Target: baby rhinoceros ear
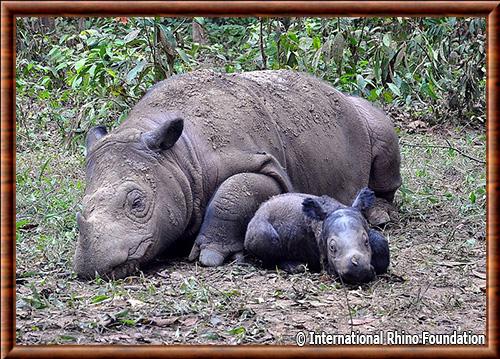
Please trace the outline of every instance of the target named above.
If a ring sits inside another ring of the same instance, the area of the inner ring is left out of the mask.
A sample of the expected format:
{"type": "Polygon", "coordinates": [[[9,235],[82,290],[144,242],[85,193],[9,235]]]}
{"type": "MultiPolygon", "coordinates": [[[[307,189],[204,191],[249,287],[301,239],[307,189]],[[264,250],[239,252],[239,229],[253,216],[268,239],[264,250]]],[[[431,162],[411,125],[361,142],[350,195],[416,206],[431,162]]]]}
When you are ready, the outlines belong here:
{"type": "Polygon", "coordinates": [[[352,207],[361,211],[365,210],[371,207],[373,204],[375,200],[375,195],[373,191],[367,187],[365,187],[359,191],[352,205],[352,207]]]}
{"type": "Polygon", "coordinates": [[[161,124],[156,128],[142,135],[143,141],[150,150],[157,152],[171,148],[178,140],[182,133],[184,125],[184,120],[178,114],[168,113],[166,114],[160,114],[161,118],[161,124]]]}
{"type": "Polygon", "coordinates": [[[302,208],[303,212],[306,216],[315,220],[322,221],[326,218],[327,213],[319,202],[312,198],[308,197],[303,200],[302,204],[302,208]]]}
{"type": "Polygon", "coordinates": [[[368,232],[369,239],[369,243],[372,251],[371,263],[374,269],[377,274],[382,274],[387,272],[390,262],[390,254],[388,242],[386,238],[379,232],[375,230],[371,229],[368,232]]]}

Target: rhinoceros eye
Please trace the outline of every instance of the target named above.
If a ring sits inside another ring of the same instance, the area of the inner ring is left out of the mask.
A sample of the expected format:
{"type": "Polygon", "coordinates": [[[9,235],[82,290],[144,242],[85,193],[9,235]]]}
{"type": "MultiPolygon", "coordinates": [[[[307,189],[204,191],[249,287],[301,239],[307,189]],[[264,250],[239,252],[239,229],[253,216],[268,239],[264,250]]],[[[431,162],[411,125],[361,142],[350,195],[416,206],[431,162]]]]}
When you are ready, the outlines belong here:
{"type": "Polygon", "coordinates": [[[144,196],[141,191],[137,190],[133,190],[127,194],[127,205],[130,210],[134,215],[138,215],[145,211],[146,206],[144,196]]]}
{"type": "Polygon", "coordinates": [[[135,210],[141,210],[141,207],[144,207],[141,198],[137,198],[133,200],[132,205],[132,209],[135,210]]]}

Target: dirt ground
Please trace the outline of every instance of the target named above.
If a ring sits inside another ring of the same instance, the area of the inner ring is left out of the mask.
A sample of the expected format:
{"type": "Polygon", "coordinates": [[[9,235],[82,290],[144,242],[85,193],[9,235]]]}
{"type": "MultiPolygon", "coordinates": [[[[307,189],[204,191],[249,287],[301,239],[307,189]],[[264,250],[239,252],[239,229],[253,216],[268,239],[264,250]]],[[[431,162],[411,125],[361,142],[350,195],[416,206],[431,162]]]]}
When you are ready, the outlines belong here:
{"type": "MultiPolygon", "coordinates": [[[[18,229],[17,251],[16,322],[18,344],[79,344],[83,343],[156,344],[240,344],[294,344],[298,331],[324,331],[328,333],[371,332],[394,330],[416,333],[426,330],[433,333],[450,333],[454,330],[485,334],[486,310],[485,165],[479,161],[485,158],[485,133],[449,129],[437,131],[416,125],[399,131],[401,141],[403,186],[397,194],[398,219],[383,230],[390,243],[391,263],[389,274],[378,277],[374,282],[361,286],[343,286],[320,273],[290,275],[280,271],[263,270],[253,265],[228,264],[218,268],[206,268],[181,260],[159,262],[139,275],[111,282],[98,279],[88,282],[77,280],[70,266],[76,240],[74,217],[82,186],[82,159],[75,155],[57,155],[45,171],[59,182],[37,193],[38,187],[18,187],[17,213],[18,221],[27,218],[18,229]],[[35,211],[38,202],[63,191],[63,177],[75,186],[75,192],[62,207],[63,218],[42,216],[35,211]]],[[[17,160],[18,182],[25,176],[38,175],[48,153],[58,153],[47,140],[37,148],[18,147],[17,160]]]]}

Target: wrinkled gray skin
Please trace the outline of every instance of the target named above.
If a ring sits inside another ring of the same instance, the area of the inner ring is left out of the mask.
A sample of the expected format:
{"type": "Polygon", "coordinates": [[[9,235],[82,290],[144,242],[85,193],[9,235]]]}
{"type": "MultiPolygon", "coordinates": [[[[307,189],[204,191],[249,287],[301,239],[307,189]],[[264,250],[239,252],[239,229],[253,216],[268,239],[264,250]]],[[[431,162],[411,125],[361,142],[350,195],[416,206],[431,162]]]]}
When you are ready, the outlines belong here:
{"type": "Polygon", "coordinates": [[[205,70],[172,77],[155,85],[137,104],[124,122],[109,134],[102,127],[92,128],[87,137],[86,187],[81,214],[77,216],[80,233],[74,260],[76,273],[87,279],[98,273],[102,276],[117,277],[126,276],[161,253],[167,254],[173,244],[196,239],[190,255],[191,261],[198,258],[203,265],[218,266],[226,259],[242,251],[246,226],[260,203],[277,194],[293,191],[328,195],[350,203],[358,188],[369,185],[379,197],[390,202],[400,184],[400,158],[397,139],[390,120],[380,111],[364,100],[342,94],[328,84],[309,75],[288,71],[265,71],[223,75],[205,70]]]}
{"type": "Polygon", "coordinates": [[[314,198],[306,198],[302,204],[303,213],[308,217],[318,221],[322,221],[321,234],[317,237],[323,264],[330,274],[341,277],[343,281],[350,283],[363,283],[374,279],[375,274],[386,273],[390,262],[390,255],[388,243],[381,233],[370,228],[364,215],[373,205],[375,201],[374,193],[369,188],[364,188],[358,194],[350,208],[342,205],[335,209],[333,203],[325,203],[314,198]]]}
{"type": "Polygon", "coordinates": [[[318,197],[300,193],[289,193],[275,196],[260,206],[248,226],[244,244],[245,249],[260,259],[267,268],[277,266],[286,271],[292,273],[303,271],[305,266],[312,271],[318,271],[323,267],[328,273],[349,283],[363,283],[373,280],[376,274],[386,273],[389,263],[389,250],[387,240],[378,232],[370,229],[366,220],[362,213],[371,207],[374,201],[374,193],[366,188],[359,192],[351,207],[346,206],[327,196],[318,197]]]}

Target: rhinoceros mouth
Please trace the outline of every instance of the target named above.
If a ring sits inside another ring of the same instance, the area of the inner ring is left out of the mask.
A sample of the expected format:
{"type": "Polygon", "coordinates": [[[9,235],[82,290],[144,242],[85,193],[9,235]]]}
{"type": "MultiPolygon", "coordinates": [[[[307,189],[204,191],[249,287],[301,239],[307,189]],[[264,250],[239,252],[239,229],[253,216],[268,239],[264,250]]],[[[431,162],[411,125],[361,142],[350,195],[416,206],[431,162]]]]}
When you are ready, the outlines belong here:
{"type": "Polygon", "coordinates": [[[150,246],[153,242],[154,237],[148,237],[143,240],[137,245],[129,249],[128,256],[126,261],[114,267],[108,272],[107,276],[111,279],[118,279],[123,278],[136,272],[139,270],[139,261],[144,258],[147,251],[150,246]]]}
{"type": "Polygon", "coordinates": [[[129,249],[128,254],[128,259],[131,260],[137,260],[143,257],[153,242],[153,237],[148,237],[143,240],[137,245],[129,249]]]}
{"type": "Polygon", "coordinates": [[[114,280],[123,278],[129,275],[133,274],[139,270],[139,264],[137,260],[132,260],[121,264],[111,269],[111,270],[107,275],[108,278],[114,280]]]}

